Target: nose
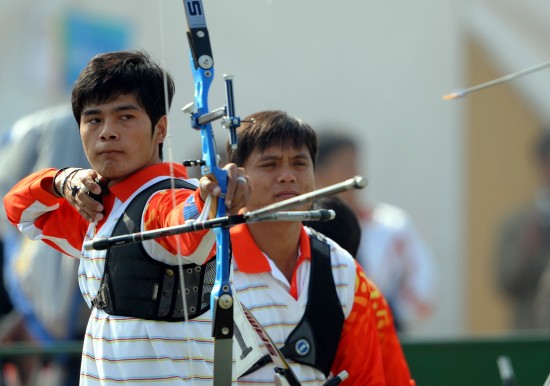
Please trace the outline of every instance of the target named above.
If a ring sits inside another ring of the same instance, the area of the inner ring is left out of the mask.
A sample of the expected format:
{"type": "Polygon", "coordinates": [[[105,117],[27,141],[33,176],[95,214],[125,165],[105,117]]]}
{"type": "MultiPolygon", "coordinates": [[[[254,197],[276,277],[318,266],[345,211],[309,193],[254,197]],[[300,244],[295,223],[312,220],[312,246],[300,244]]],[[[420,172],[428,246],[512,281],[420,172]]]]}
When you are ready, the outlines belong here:
{"type": "Polygon", "coordinates": [[[281,171],[278,178],[278,182],[281,183],[295,182],[296,180],[296,176],[291,166],[286,165],[281,168],[281,171]]]}
{"type": "Polygon", "coordinates": [[[116,125],[110,119],[106,119],[103,124],[101,129],[100,138],[103,140],[114,140],[118,139],[119,135],[116,129],[116,125]]]}

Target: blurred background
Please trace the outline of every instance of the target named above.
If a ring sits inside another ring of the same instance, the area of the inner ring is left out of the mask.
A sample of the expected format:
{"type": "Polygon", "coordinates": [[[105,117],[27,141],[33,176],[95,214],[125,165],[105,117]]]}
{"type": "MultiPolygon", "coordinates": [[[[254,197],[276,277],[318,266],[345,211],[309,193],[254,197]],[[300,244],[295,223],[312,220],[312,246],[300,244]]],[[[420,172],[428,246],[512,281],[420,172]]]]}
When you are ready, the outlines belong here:
{"type": "MultiPolygon", "coordinates": [[[[223,73],[233,74],[236,111],[241,117],[263,109],[281,109],[298,116],[317,127],[333,126],[356,137],[365,150],[361,155],[361,170],[370,183],[360,195],[394,204],[407,211],[437,264],[436,306],[430,317],[410,326],[406,334],[415,337],[494,336],[514,330],[512,302],[497,286],[495,250],[502,221],[515,209],[532,200],[539,183],[532,156],[533,143],[541,130],[550,122],[550,69],[447,102],[441,98],[453,90],[484,82],[549,60],[550,3],[536,0],[431,0],[417,1],[240,0],[204,1],[217,74],[211,89],[210,108],[224,105],[223,73]]],[[[168,68],[176,81],[176,93],[170,116],[172,159],[177,162],[199,155],[200,137],[190,126],[180,107],[192,101],[194,89],[190,71],[185,17],[181,0],[99,0],[80,2],[65,0],[1,0],[0,5],[0,112],[0,128],[7,131],[19,117],[49,106],[68,102],[73,80],[86,63],[95,53],[123,49],[145,49],[168,68]]],[[[227,135],[217,123],[215,127],[218,143],[224,143],[227,135]]]]}

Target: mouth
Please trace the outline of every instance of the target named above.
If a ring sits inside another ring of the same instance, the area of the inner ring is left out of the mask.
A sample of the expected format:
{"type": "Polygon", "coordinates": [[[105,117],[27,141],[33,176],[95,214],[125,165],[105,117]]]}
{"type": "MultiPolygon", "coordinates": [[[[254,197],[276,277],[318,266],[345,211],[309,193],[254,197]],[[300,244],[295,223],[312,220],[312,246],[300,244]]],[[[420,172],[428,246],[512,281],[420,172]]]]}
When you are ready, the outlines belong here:
{"type": "Polygon", "coordinates": [[[282,200],[289,199],[295,197],[299,195],[297,192],[291,191],[284,191],[276,194],[275,195],[276,198],[282,200]]]}
{"type": "Polygon", "coordinates": [[[123,152],[119,150],[110,149],[106,149],[97,152],[98,155],[104,155],[102,156],[108,155],[106,156],[120,154],[123,152]]]}

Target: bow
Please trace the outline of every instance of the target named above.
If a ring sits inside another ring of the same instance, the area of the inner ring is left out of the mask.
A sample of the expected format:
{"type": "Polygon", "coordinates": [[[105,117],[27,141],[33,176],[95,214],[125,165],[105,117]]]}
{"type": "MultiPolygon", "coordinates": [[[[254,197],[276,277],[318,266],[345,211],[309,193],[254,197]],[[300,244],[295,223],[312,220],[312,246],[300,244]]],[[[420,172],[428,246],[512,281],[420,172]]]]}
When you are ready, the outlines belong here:
{"type": "MultiPolygon", "coordinates": [[[[208,93],[214,74],[214,65],[208,32],[201,0],[184,0],[185,9],[188,26],[187,36],[191,53],[191,65],[195,86],[195,103],[187,105],[183,110],[191,115],[191,126],[201,132],[203,158],[199,163],[203,175],[209,174],[214,175],[221,189],[221,193],[218,199],[215,219],[202,223],[211,224],[216,236],[217,251],[216,258],[216,276],[210,299],[213,318],[212,336],[214,337],[214,386],[230,386],[232,379],[232,342],[234,326],[233,310],[234,300],[229,280],[231,247],[228,227],[242,222],[258,220],[302,221],[309,216],[314,216],[314,220],[325,221],[334,218],[334,211],[321,210],[316,213],[273,213],[286,205],[290,206],[309,201],[319,192],[296,197],[243,215],[227,216],[224,199],[227,181],[227,172],[219,168],[214,136],[210,122],[221,118],[223,126],[229,130],[230,145],[235,149],[237,145],[236,129],[240,124],[240,118],[234,116],[232,77],[225,74],[226,96],[226,106],[210,112],[208,108],[208,93]]],[[[271,341],[270,355],[276,364],[275,384],[282,386],[300,386],[299,382],[281,353],[271,341]]],[[[366,186],[363,177],[357,177],[341,184],[338,188],[347,190],[366,186]]],[[[326,386],[336,385],[347,378],[347,373],[343,372],[325,383],[326,386]]],[[[269,336],[256,321],[256,330],[260,336],[269,336]]],[[[254,319],[248,311],[246,314],[249,321],[254,319]]],[[[326,192],[321,193],[333,192],[335,188],[328,188],[326,192]]],[[[189,224],[193,229],[197,224],[189,224]]]]}
{"type": "MultiPolygon", "coordinates": [[[[234,111],[232,85],[232,78],[226,75],[226,107],[210,112],[208,106],[208,92],[214,76],[214,64],[208,31],[201,0],[184,0],[184,5],[188,27],[187,36],[190,48],[191,64],[195,87],[194,108],[192,104],[185,107],[184,111],[191,114],[191,126],[201,132],[202,153],[201,170],[203,175],[209,174],[214,176],[221,189],[221,193],[218,198],[216,212],[216,218],[226,217],[226,209],[224,201],[227,182],[227,172],[218,167],[218,157],[216,151],[215,140],[210,122],[214,120],[224,118],[223,122],[225,127],[229,129],[231,145],[236,147],[236,129],[240,124],[240,119],[234,116],[234,111]]],[[[210,299],[213,316],[212,336],[214,337],[214,386],[220,386],[231,385],[232,375],[232,343],[234,323],[233,318],[233,306],[234,300],[229,281],[231,247],[228,227],[218,227],[214,229],[216,237],[216,276],[210,299]]]]}

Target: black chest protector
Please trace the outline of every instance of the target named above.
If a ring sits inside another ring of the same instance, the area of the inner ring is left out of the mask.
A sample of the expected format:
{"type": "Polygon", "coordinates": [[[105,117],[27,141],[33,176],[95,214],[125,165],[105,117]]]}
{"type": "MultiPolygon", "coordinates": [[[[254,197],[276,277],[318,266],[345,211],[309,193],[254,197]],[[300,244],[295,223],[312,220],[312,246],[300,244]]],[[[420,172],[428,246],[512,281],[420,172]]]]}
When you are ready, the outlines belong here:
{"type": "MultiPolygon", "coordinates": [[[[280,350],[284,357],[293,361],[313,367],[321,371],[328,377],[336,355],[341,334],[345,319],[341,304],[337,293],[331,266],[330,247],[324,240],[324,236],[314,231],[310,237],[311,257],[311,270],[307,304],[303,317],[287,339],[284,346],[280,350]]],[[[270,356],[266,355],[253,365],[244,375],[251,373],[271,362],[270,356]]]]}
{"type": "MultiPolygon", "coordinates": [[[[97,297],[92,301],[93,305],[111,315],[125,316],[151,320],[172,321],[180,321],[197,317],[210,309],[210,295],[215,279],[215,258],[202,265],[188,264],[182,266],[186,297],[187,315],[185,311],[181,291],[179,266],[166,264],[153,259],[145,250],[141,242],[111,247],[107,253],[103,277],[97,297]]],[[[171,188],[171,180],[163,180],[153,185],[137,195],[128,206],[122,217],[117,221],[112,234],[114,236],[142,231],[140,226],[143,212],[148,199],[157,191],[171,188]]],[[[178,179],[174,180],[176,188],[197,189],[191,184],[178,179]]]]}

